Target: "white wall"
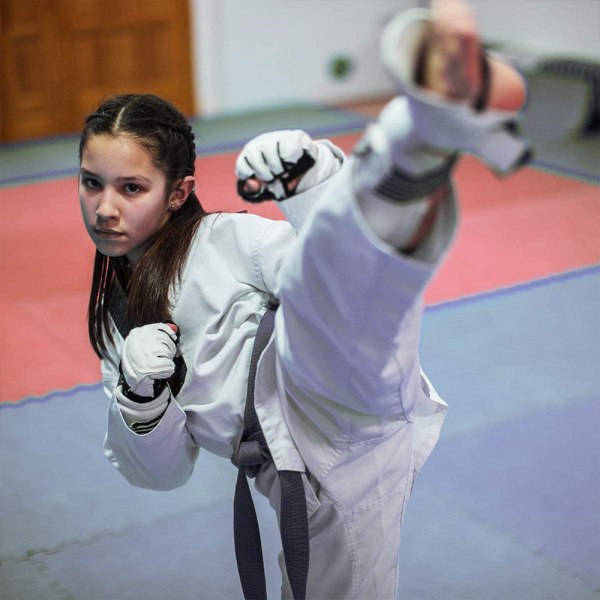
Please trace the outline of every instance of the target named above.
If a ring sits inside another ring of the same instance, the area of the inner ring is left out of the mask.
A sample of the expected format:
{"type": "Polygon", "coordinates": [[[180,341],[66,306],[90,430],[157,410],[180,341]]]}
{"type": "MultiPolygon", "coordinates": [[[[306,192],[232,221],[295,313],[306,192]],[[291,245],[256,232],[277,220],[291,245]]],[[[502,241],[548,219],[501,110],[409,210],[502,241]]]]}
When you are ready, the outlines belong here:
{"type": "Polygon", "coordinates": [[[600,0],[471,0],[471,5],[478,19],[484,39],[491,41],[501,41],[518,49],[536,54],[592,59],[600,62],[600,0]]]}
{"type": "MultiPolygon", "coordinates": [[[[378,38],[384,23],[398,11],[412,6],[425,4],[424,0],[191,0],[197,105],[204,116],[244,111],[304,101],[322,103],[360,99],[391,93],[391,88],[378,59],[378,38]],[[353,61],[355,69],[345,80],[334,80],[328,70],[332,58],[338,55],[346,56],[353,61]]],[[[600,62],[600,0],[471,0],[486,41],[503,42],[527,52],[594,58],[600,62]]]]}
{"type": "Polygon", "coordinates": [[[210,115],[222,112],[233,112],[300,101],[326,102],[388,93],[391,89],[378,58],[378,44],[379,34],[386,20],[404,8],[416,5],[418,0],[192,0],[197,102],[202,114],[210,115]],[[347,79],[339,81],[330,78],[328,70],[331,59],[338,55],[348,56],[356,67],[347,79]]]}

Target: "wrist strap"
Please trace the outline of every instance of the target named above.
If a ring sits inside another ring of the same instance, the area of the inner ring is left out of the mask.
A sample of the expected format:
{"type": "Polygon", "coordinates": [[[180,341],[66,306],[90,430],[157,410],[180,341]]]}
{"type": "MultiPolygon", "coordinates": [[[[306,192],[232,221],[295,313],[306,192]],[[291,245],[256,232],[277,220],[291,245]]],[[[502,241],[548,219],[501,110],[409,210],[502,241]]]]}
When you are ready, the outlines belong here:
{"type": "Polygon", "coordinates": [[[134,402],[142,404],[151,402],[160,396],[161,393],[163,392],[167,385],[167,380],[155,380],[153,386],[153,397],[142,396],[137,394],[132,391],[123,374],[121,366],[119,364],[119,375],[118,386],[120,386],[123,395],[134,402]]]}
{"type": "Polygon", "coordinates": [[[237,192],[243,199],[249,202],[262,202],[268,200],[274,200],[281,201],[293,195],[295,192],[289,189],[289,182],[299,177],[304,174],[315,165],[315,159],[305,150],[299,160],[294,163],[283,161],[284,171],[269,182],[265,182],[257,192],[253,193],[249,193],[244,190],[244,185],[246,180],[239,179],[237,183],[237,192]],[[284,198],[277,198],[274,193],[268,189],[268,184],[272,184],[277,179],[281,184],[285,194],[284,198]]]}

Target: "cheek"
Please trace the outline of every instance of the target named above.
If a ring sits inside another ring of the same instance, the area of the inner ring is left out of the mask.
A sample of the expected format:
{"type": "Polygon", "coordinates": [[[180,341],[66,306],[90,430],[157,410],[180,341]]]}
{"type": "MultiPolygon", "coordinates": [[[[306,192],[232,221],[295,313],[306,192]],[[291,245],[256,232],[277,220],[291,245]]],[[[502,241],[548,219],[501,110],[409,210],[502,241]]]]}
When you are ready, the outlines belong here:
{"type": "Polygon", "coordinates": [[[167,221],[169,217],[169,213],[164,202],[160,201],[152,204],[152,206],[147,206],[146,210],[130,210],[127,215],[127,219],[129,226],[138,230],[143,231],[148,235],[152,235],[162,227],[167,221]]]}
{"type": "Polygon", "coordinates": [[[95,220],[95,215],[96,209],[91,199],[86,195],[85,191],[80,189],[78,195],[80,208],[81,210],[82,216],[85,222],[88,223],[95,220]]]}

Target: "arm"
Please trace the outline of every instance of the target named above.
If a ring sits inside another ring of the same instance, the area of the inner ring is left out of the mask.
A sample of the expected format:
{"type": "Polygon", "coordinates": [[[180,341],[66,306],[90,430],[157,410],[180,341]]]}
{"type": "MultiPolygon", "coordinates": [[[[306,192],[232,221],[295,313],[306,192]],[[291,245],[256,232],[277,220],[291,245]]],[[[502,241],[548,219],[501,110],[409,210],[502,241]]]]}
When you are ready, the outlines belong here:
{"type": "Polygon", "coordinates": [[[105,454],[109,460],[132,485],[149,489],[166,490],[181,486],[189,479],[199,450],[185,426],[186,420],[185,413],[171,397],[169,386],[161,383],[173,373],[173,358],[176,352],[175,335],[171,328],[163,323],[133,329],[123,345],[120,361],[112,354],[103,360],[103,373],[105,388],[110,398],[108,426],[104,444],[105,454]]]}
{"type": "Polygon", "coordinates": [[[104,445],[106,457],[132,485],[153,490],[169,490],[184,485],[191,475],[199,450],[186,428],[186,416],[175,400],[171,401],[159,422],[149,433],[139,434],[132,431],[126,423],[115,395],[110,400],[108,426],[104,445]]]}

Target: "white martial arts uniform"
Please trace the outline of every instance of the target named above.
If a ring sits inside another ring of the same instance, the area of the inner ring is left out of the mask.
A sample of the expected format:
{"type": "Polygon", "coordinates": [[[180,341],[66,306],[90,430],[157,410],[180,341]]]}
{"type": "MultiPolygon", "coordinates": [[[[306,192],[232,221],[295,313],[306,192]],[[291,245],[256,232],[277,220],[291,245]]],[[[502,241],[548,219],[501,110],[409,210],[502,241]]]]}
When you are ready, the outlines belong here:
{"type": "MultiPolygon", "coordinates": [[[[437,441],[447,407],[422,373],[418,353],[424,290],[450,244],[456,227],[456,205],[449,185],[429,235],[416,252],[406,257],[377,236],[365,216],[376,199],[355,190],[369,188],[368,180],[379,159],[412,169],[421,159],[419,154],[429,135],[439,135],[445,121],[440,100],[427,104],[402,98],[381,116],[382,128],[395,130],[394,144],[388,148],[376,129],[366,135],[371,141],[332,178],[279,204],[290,222],[275,222],[249,215],[211,215],[202,222],[189,253],[181,285],[173,291],[173,320],[181,331],[180,349],[189,372],[182,388],[152,432],[139,436],[127,426],[114,394],[123,339],[114,331],[115,342],[103,364],[105,387],[110,400],[106,455],[132,484],[153,489],[168,489],[185,484],[190,475],[200,447],[229,459],[240,436],[248,370],[254,335],[271,294],[281,299],[273,336],[259,362],[255,394],[256,410],[277,469],[305,472],[311,553],[307,598],[395,599],[397,563],[402,517],[415,477],[437,441]],[[424,109],[441,124],[432,130],[422,119],[424,109]]],[[[279,482],[272,464],[260,472],[255,483],[277,511],[279,503],[279,482]]],[[[450,139],[457,124],[477,127],[489,117],[471,115],[468,109],[449,108],[450,139]]],[[[425,171],[440,164],[440,158],[424,152],[425,171]]],[[[483,139],[489,150],[495,135],[506,136],[503,128],[483,139]]],[[[284,597],[290,597],[284,578],[284,597]]]]}
{"type": "MultiPolygon", "coordinates": [[[[311,538],[311,563],[308,586],[308,598],[393,598],[401,518],[415,475],[436,441],[446,407],[421,375],[418,354],[422,293],[451,237],[456,219],[452,197],[444,200],[432,235],[429,261],[405,257],[374,238],[355,203],[352,189],[351,160],[346,168],[327,182],[293,198],[292,213],[310,213],[297,241],[290,224],[242,214],[209,216],[203,221],[193,243],[180,286],[173,295],[173,320],[181,330],[180,348],[188,369],[185,384],[153,431],[138,436],[125,424],[114,395],[122,340],[114,330],[116,342],[103,362],[105,389],[111,398],[106,454],[132,484],[153,489],[169,489],[186,483],[200,447],[230,459],[241,427],[249,361],[255,331],[271,293],[280,298],[274,337],[259,362],[255,405],[277,469],[308,471],[311,485],[306,484],[311,538]],[[317,200],[315,211],[304,211],[303,206],[317,200]]],[[[257,486],[278,506],[278,480],[270,468],[257,477],[257,486]]]]}

